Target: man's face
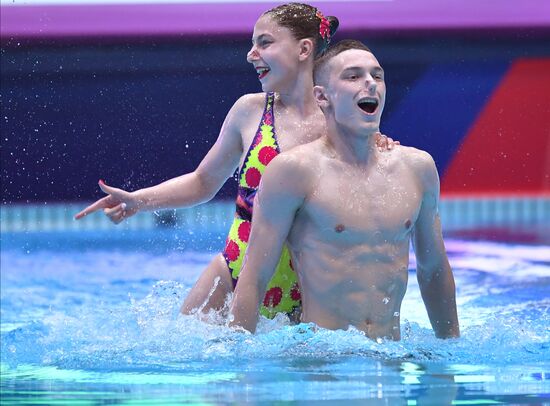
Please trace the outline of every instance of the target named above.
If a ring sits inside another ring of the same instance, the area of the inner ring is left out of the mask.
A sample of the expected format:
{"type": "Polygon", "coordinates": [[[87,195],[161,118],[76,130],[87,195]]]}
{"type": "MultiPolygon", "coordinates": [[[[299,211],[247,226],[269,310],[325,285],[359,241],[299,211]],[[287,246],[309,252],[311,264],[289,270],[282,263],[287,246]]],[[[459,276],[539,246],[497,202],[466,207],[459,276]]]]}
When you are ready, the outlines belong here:
{"type": "Polygon", "coordinates": [[[386,90],[383,70],[375,57],[371,52],[353,49],[345,51],[335,56],[328,62],[326,79],[324,87],[329,109],[334,115],[334,119],[339,125],[349,129],[353,132],[366,135],[379,130],[380,121],[385,102],[386,90]]]}

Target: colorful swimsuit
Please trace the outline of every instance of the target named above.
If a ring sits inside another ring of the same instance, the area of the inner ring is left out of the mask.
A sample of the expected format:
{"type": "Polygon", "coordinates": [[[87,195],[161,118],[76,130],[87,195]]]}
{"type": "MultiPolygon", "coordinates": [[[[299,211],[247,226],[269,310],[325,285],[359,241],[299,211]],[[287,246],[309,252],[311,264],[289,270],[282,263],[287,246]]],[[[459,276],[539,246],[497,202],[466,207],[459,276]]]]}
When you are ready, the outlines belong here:
{"type": "MultiPolygon", "coordinates": [[[[254,198],[257,192],[262,174],[270,161],[280,153],[275,134],[273,109],[274,103],[274,93],[267,93],[266,98],[266,104],[259,127],[249,149],[238,177],[238,192],[235,217],[230,229],[223,255],[226,260],[235,288],[242,265],[248,242],[251,226],[254,198]]],[[[285,245],[275,273],[268,285],[267,291],[260,312],[267,317],[272,317],[278,312],[290,313],[301,304],[297,278],[292,266],[290,254],[286,245],[285,245]]]]}

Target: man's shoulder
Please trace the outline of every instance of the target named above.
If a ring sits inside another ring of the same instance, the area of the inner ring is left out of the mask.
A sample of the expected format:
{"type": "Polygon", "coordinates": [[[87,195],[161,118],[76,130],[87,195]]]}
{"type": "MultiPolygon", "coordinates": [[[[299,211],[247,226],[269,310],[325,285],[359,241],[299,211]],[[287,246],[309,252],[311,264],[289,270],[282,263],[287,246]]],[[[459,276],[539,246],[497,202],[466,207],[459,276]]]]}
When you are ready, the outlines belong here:
{"type": "Polygon", "coordinates": [[[307,179],[308,175],[313,172],[318,161],[315,157],[319,154],[318,140],[311,143],[300,145],[279,154],[270,162],[266,169],[266,173],[269,176],[275,176],[284,178],[288,182],[298,181],[301,179],[307,179]]]}
{"type": "Polygon", "coordinates": [[[430,170],[431,168],[435,168],[435,163],[432,156],[426,151],[416,148],[408,146],[402,146],[400,145],[395,148],[396,156],[399,160],[408,166],[412,169],[419,170],[430,170]]]}
{"type": "Polygon", "coordinates": [[[284,170],[285,172],[300,171],[304,171],[308,169],[310,165],[311,157],[313,150],[307,143],[303,145],[297,146],[289,150],[280,153],[271,161],[268,167],[269,168],[280,170],[284,170]]]}
{"type": "Polygon", "coordinates": [[[309,142],[296,146],[291,149],[284,152],[280,155],[287,155],[302,158],[303,161],[306,161],[310,159],[317,160],[322,151],[324,144],[323,137],[322,137],[309,142]]]}
{"type": "Polygon", "coordinates": [[[408,172],[416,174],[417,177],[426,188],[431,190],[434,187],[439,187],[439,178],[437,168],[433,157],[426,151],[412,147],[398,146],[397,150],[399,154],[397,158],[406,168],[408,172]]]}

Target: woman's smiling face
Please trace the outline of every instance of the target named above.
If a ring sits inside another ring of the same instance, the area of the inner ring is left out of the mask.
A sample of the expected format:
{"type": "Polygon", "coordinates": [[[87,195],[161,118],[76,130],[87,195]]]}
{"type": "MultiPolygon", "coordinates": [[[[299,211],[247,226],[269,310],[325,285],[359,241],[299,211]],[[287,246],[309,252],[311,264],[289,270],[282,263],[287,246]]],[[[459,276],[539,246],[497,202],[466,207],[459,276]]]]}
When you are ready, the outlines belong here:
{"type": "Polygon", "coordinates": [[[263,15],[255,24],[252,40],[252,47],[247,55],[247,61],[252,64],[257,73],[264,92],[272,91],[284,93],[288,88],[294,84],[298,74],[299,66],[300,41],[295,39],[290,29],[283,27],[278,24],[268,15],[263,15]]]}

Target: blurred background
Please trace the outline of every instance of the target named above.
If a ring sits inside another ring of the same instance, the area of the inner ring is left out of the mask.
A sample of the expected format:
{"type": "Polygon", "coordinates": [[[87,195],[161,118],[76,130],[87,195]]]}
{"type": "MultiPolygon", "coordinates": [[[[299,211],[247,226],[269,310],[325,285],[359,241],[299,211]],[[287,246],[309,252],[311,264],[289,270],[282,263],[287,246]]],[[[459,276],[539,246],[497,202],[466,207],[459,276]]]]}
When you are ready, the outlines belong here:
{"type": "MultiPolygon", "coordinates": [[[[91,216],[78,224],[71,219],[75,212],[101,196],[96,182],[102,178],[109,184],[131,190],[145,187],[193,170],[214,143],[226,113],[242,94],[262,91],[254,71],[246,61],[254,23],[263,11],[281,3],[261,1],[203,1],[167,0],[157,4],[150,1],[1,0],[1,55],[2,231],[111,227],[101,215],[91,216]]],[[[338,16],[341,26],[334,40],[353,38],[364,41],[375,53],[386,72],[388,95],[382,123],[382,131],[403,144],[427,150],[435,159],[442,180],[441,214],[446,231],[473,238],[509,239],[510,233],[524,242],[549,242],[550,220],[550,1],[375,0],[371,1],[311,1],[326,14],[338,16]]],[[[230,219],[237,183],[231,178],[211,205],[196,209],[205,215],[230,219]]],[[[146,213],[133,219],[128,227],[146,228],[161,224],[183,224],[198,213],[193,209],[159,216],[146,213]]]]}

